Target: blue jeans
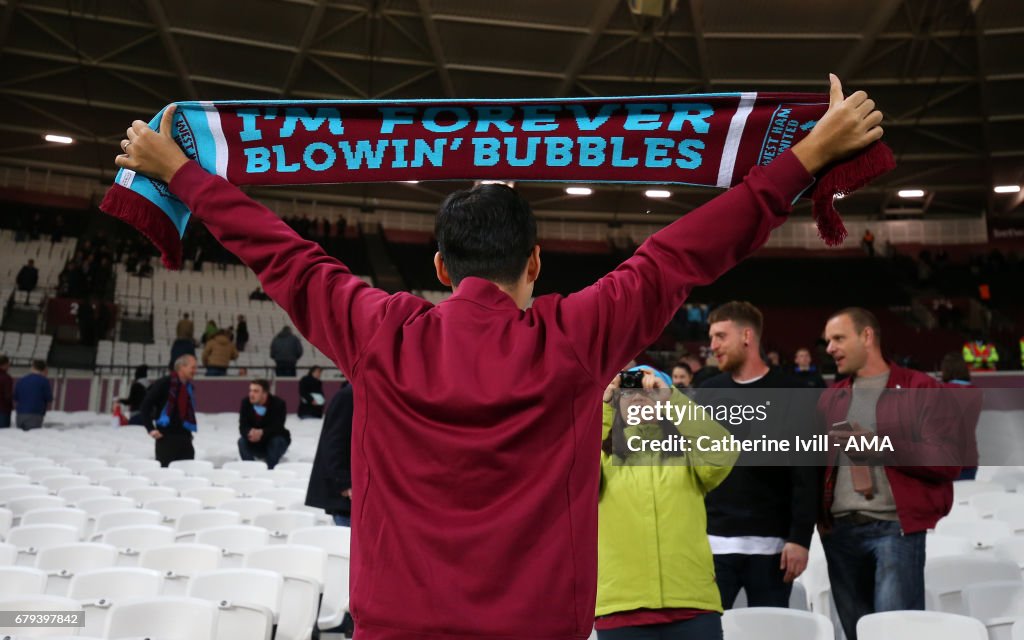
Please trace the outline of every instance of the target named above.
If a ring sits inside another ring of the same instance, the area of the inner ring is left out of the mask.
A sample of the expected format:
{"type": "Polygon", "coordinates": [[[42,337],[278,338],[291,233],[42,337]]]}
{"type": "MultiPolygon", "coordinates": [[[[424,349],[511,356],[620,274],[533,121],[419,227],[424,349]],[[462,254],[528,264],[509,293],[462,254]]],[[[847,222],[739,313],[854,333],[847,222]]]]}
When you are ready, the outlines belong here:
{"type": "Polygon", "coordinates": [[[219,377],[226,376],[228,370],[224,367],[215,367],[209,366],[206,368],[205,375],[208,377],[219,377]]]}
{"type": "Polygon", "coordinates": [[[721,615],[716,612],[707,612],[692,619],[672,623],[626,627],[608,630],[599,630],[597,634],[599,640],[721,640],[723,636],[721,615]]]}
{"type": "Polygon", "coordinates": [[[11,424],[11,412],[0,412],[0,428],[10,428],[11,424]]]}
{"type": "Polygon", "coordinates": [[[977,467],[963,467],[959,476],[956,480],[975,480],[977,473],[977,467]]]}
{"type": "Polygon", "coordinates": [[[741,588],[746,592],[748,607],[788,607],[792,588],[791,583],[784,582],[785,573],[780,567],[782,555],[714,554],[715,578],[721,594],[722,604],[725,609],[731,609],[741,588]]]}
{"type": "Polygon", "coordinates": [[[351,527],[351,520],[350,516],[339,514],[332,514],[333,522],[338,526],[351,527]]]}
{"type": "Polygon", "coordinates": [[[266,438],[256,443],[249,442],[246,437],[240,437],[238,441],[239,454],[242,460],[265,459],[269,469],[273,469],[287,450],[290,444],[290,440],[283,436],[266,438]]]}
{"type": "Polygon", "coordinates": [[[898,521],[880,521],[862,524],[848,524],[839,519],[830,533],[822,536],[832,591],[841,623],[848,640],[857,640],[856,625],[861,616],[873,613],[898,610],[923,610],[925,603],[924,571],[926,538],[924,532],[902,535],[898,521]]]}

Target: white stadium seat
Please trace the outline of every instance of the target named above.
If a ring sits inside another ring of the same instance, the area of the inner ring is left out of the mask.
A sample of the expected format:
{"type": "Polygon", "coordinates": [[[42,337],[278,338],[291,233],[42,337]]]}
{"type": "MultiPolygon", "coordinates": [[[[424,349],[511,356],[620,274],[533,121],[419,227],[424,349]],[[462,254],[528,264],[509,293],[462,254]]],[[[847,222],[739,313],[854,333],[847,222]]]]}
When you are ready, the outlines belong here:
{"type": "Polygon", "coordinates": [[[273,480],[262,478],[252,478],[250,477],[226,483],[226,487],[230,488],[238,494],[238,497],[254,497],[261,492],[273,489],[275,486],[273,480]]]}
{"type": "Polygon", "coordinates": [[[1015,536],[1010,538],[1005,538],[996,542],[993,549],[995,558],[1015,563],[1024,572],[1024,537],[1019,536],[1015,536]]]}
{"type": "Polygon", "coordinates": [[[145,525],[159,525],[163,520],[162,514],[158,511],[143,509],[127,509],[123,510],[108,511],[96,517],[92,533],[94,538],[102,537],[103,533],[115,528],[145,525]]]}
{"type": "Polygon", "coordinates": [[[274,502],[268,499],[256,498],[238,498],[236,499],[227,501],[221,504],[220,510],[234,511],[238,512],[241,516],[243,523],[251,522],[254,517],[259,514],[276,510],[274,502]]]}
{"type": "Polygon", "coordinates": [[[326,574],[327,555],[322,549],[303,545],[271,545],[249,551],[245,557],[244,567],[264,569],[280,573],[285,578],[285,587],[276,637],[282,640],[307,640],[312,637],[313,629],[317,623],[319,603],[326,574]]]}
{"type": "Polygon", "coordinates": [[[204,509],[217,509],[226,501],[235,499],[238,495],[234,489],[227,487],[210,487],[191,489],[182,493],[182,497],[193,498],[200,501],[204,509]]]}
{"type": "Polygon", "coordinates": [[[212,462],[205,460],[177,460],[170,463],[169,468],[174,469],[179,469],[184,472],[187,476],[200,476],[204,472],[213,470],[214,466],[212,462]]]}
{"type": "Polygon", "coordinates": [[[857,624],[857,640],[899,640],[920,639],[937,640],[988,640],[988,635],[984,625],[977,620],[960,615],[930,611],[897,611],[872,614],[862,617],[857,624]]]}
{"type": "Polygon", "coordinates": [[[15,473],[12,467],[11,472],[0,474],[0,488],[11,486],[31,486],[31,479],[27,475],[15,473]]]}
{"type": "Polygon", "coordinates": [[[161,486],[175,489],[181,495],[192,489],[203,488],[213,485],[208,478],[200,476],[187,476],[183,478],[175,478],[163,480],[161,486]]]}
{"type": "Polygon", "coordinates": [[[279,488],[275,488],[258,492],[254,497],[258,498],[271,500],[277,509],[289,509],[297,505],[303,505],[306,494],[305,490],[279,488]]]}
{"type": "Polygon", "coordinates": [[[160,463],[154,459],[127,459],[119,462],[114,466],[128,470],[132,475],[143,475],[143,472],[160,468],[160,463]]]}
{"type": "Polygon", "coordinates": [[[10,530],[6,538],[7,543],[15,546],[18,550],[18,564],[25,565],[35,565],[35,559],[40,551],[48,548],[77,542],[79,533],[76,528],[65,525],[30,525],[14,527],[10,530]]]}
{"type": "Polygon", "coordinates": [[[83,476],[79,475],[59,475],[46,478],[40,481],[40,484],[46,487],[51,494],[56,494],[62,489],[75,486],[89,486],[89,480],[83,476]]]}
{"type": "Polygon", "coordinates": [[[105,629],[107,616],[112,605],[123,600],[160,596],[163,579],[160,572],[148,569],[123,567],[118,567],[79,572],[71,581],[67,595],[79,603],[85,614],[85,625],[82,630],[83,635],[91,635],[99,637],[105,629]]]}
{"type": "Polygon", "coordinates": [[[158,486],[149,486],[145,487],[126,490],[122,495],[131,499],[140,505],[149,503],[156,500],[167,498],[175,498],[179,496],[177,490],[168,487],[158,486]]]}
{"type": "Polygon", "coordinates": [[[91,498],[113,496],[113,491],[107,487],[92,485],[87,486],[69,487],[57,491],[57,495],[67,501],[68,505],[77,507],[79,502],[91,498]]]}
{"type": "Polygon", "coordinates": [[[925,568],[925,583],[929,610],[960,614],[965,612],[961,595],[962,590],[969,585],[995,581],[1021,581],[1021,572],[1016,563],[1002,560],[961,556],[949,556],[927,560],[925,568]]]}
{"type": "Polygon", "coordinates": [[[159,511],[163,516],[165,523],[172,524],[185,513],[193,512],[202,510],[202,504],[198,499],[177,497],[178,498],[161,498],[148,501],[142,504],[144,508],[159,511]]]}
{"type": "Polygon", "coordinates": [[[139,559],[139,566],[145,568],[159,571],[164,578],[163,591],[164,595],[185,595],[187,588],[187,584],[191,577],[201,572],[219,569],[221,562],[221,551],[218,546],[180,542],[172,545],[144,550],[139,559]]]}
{"type": "Polygon", "coordinates": [[[16,521],[29,511],[44,509],[58,509],[66,506],[66,501],[58,496],[44,495],[30,496],[12,499],[7,502],[7,507],[13,514],[16,521]]]}
{"type": "Polygon", "coordinates": [[[93,484],[98,484],[105,480],[117,477],[126,477],[132,474],[126,469],[115,467],[102,467],[83,470],[82,475],[90,479],[93,484]]]}
{"type": "Polygon", "coordinates": [[[782,608],[758,607],[754,608],[733,609],[726,611],[722,619],[724,640],[834,640],[835,632],[832,622],[821,614],[782,608]]]}
{"type": "Polygon", "coordinates": [[[987,628],[990,640],[1011,640],[1011,627],[1016,619],[1024,618],[1024,582],[1018,581],[988,582],[966,586],[962,592],[962,599],[966,610],[966,614],[981,621],[987,628]]]}
{"type": "Polygon", "coordinates": [[[221,565],[226,568],[242,566],[242,556],[251,550],[269,544],[269,533],[265,528],[248,525],[234,525],[204,529],[196,532],[196,543],[213,545],[221,548],[223,557],[221,565]]]}
{"type": "Polygon", "coordinates": [[[967,539],[977,549],[990,549],[997,540],[1011,536],[1013,532],[1009,524],[998,520],[984,519],[985,520],[974,521],[948,522],[941,519],[937,524],[935,530],[939,534],[967,539]]]}
{"type": "Polygon", "coordinates": [[[37,595],[45,593],[47,576],[44,571],[30,567],[8,566],[0,565],[0,599],[22,595],[37,595]]]}
{"type": "Polygon", "coordinates": [[[998,509],[1009,509],[1024,510],[1024,494],[1012,493],[1008,493],[1004,491],[998,492],[981,493],[970,496],[968,504],[972,506],[982,517],[991,518],[998,509]]]}
{"type": "Polygon", "coordinates": [[[316,516],[310,512],[283,510],[255,515],[251,524],[268,529],[272,540],[282,540],[287,539],[289,534],[295,530],[314,526],[316,522],[316,516]]]}
{"type": "Polygon", "coordinates": [[[117,549],[111,545],[96,543],[74,543],[46,548],[39,551],[35,566],[48,573],[47,593],[54,595],[66,595],[71,579],[79,572],[113,567],[117,560],[117,549]]]}
{"type": "Polygon", "coordinates": [[[335,526],[316,526],[292,531],[288,540],[290,544],[294,544],[318,547],[328,554],[325,570],[324,595],[318,620],[319,629],[332,629],[341,623],[348,608],[349,596],[351,530],[347,527],[335,526]]]}
{"type": "Polygon", "coordinates": [[[117,548],[119,554],[117,563],[122,566],[138,566],[138,555],[144,550],[166,546],[175,543],[175,531],[170,527],[158,525],[137,525],[110,529],[102,534],[102,541],[117,548]]]}
{"type": "Polygon", "coordinates": [[[4,540],[8,532],[13,525],[14,516],[12,511],[6,508],[0,507],[0,541],[4,540]]]}
{"type": "Polygon", "coordinates": [[[0,567],[7,566],[14,566],[17,560],[18,554],[18,548],[12,544],[6,543],[0,543],[0,567]]]}
{"type": "Polygon", "coordinates": [[[926,557],[930,561],[931,559],[945,556],[953,556],[969,554],[974,552],[974,544],[967,538],[936,533],[928,533],[926,539],[926,557]]]}
{"type": "Polygon", "coordinates": [[[62,524],[74,527],[78,530],[80,539],[84,536],[88,520],[88,514],[81,509],[65,507],[45,508],[32,510],[22,514],[21,526],[36,524],[62,524]]]}
{"type": "Polygon", "coordinates": [[[123,495],[128,490],[153,486],[153,483],[147,478],[140,476],[121,476],[112,478],[98,482],[99,486],[103,486],[111,488],[115,495],[123,495]]]}
{"type": "Polygon", "coordinates": [[[954,496],[955,502],[964,504],[968,504],[971,497],[977,494],[1005,491],[1005,487],[1001,484],[993,482],[989,482],[978,480],[965,480],[953,482],[954,496]]]}
{"type": "Polygon", "coordinates": [[[249,477],[250,474],[256,471],[265,471],[267,468],[266,463],[262,461],[248,461],[236,460],[224,464],[221,468],[228,470],[235,470],[240,472],[243,477],[249,477]]]}
{"type": "Polygon", "coordinates": [[[284,579],[278,572],[255,569],[227,569],[197,574],[189,583],[188,596],[210,600],[218,603],[219,609],[217,638],[244,638],[256,640],[270,640],[273,629],[280,615],[284,588],[284,579]]]}
{"type": "Polygon", "coordinates": [[[159,629],[159,640],[215,640],[216,634],[217,608],[215,604],[205,600],[166,596],[154,598],[144,598],[116,603],[110,608],[104,637],[112,639],[149,637],[153,635],[153,629],[159,629]]]}

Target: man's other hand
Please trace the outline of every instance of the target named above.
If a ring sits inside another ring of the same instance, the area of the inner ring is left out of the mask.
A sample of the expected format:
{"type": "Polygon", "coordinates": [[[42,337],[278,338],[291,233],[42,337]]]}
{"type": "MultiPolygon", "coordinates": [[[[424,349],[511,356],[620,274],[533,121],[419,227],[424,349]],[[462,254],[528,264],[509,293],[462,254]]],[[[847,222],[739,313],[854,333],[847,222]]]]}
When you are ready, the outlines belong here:
{"type": "Polygon", "coordinates": [[[809,553],[807,548],[795,543],[790,542],[785,544],[781,554],[780,569],[785,570],[784,583],[791,583],[804,572],[807,566],[809,553]]]}

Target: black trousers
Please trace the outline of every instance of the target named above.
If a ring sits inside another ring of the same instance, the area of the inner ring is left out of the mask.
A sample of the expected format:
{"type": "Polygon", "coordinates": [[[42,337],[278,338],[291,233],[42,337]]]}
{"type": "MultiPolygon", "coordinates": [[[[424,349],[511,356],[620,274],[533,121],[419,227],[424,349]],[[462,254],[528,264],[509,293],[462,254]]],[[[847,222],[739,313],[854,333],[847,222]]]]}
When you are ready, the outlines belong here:
{"type": "Polygon", "coordinates": [[[792,584],[784,582],[785,572],[780,568],[781,554],[770,555],[716,554],[714,560],[716,579],[721,595],[723,608],[731,609],[741,588],[746,590],[748,607],[788,607],[792,584]]]}
{"type": "Polygon", "coordinates": [[[161,430],[162,438],[155,440],[155,457],[160,463],[162,467],[168,467],[171,462],[177,460],[189,460],[194,459],[195,455],[192,443],[192,433],[184,428],[169,428],[161,430]]]}

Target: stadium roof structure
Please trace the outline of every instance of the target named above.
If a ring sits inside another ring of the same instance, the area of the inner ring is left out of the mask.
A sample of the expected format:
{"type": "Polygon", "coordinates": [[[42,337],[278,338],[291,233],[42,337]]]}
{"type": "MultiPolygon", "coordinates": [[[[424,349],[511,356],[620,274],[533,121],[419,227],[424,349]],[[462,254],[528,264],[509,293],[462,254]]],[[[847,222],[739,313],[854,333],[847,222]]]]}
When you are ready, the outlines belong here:
{"type": "MultiPolygon", "coordinates": [[[[132,118],[148,118],[169,101],[188,99],[295,99],[608,96],[719,91],[825,91],[828,71],[839,73],[848,89],[866,89],[886,113],[887,140],[898,157],[898,170],[841,204],[847,214],[876,214],[897,205],[897,188],[924,188],[928,212],[971,216],[1017,208],[1024,194],[994,195],[992,187],[1024,180],[1024,1],[1007,0],[632,0],[658,15],[637,15],[621,0],[3,0],[0,7],[0,164],[110,180],[118,142],[132,118]],[[72,146],[43,142],[50,132],[74,137],[72,146]]],[[[641,187],[598,185],[590,197],[568,196],[562,184],[520,184],[524,193],[545,216],[604,220],[630,213],[679,214],[709,199],[715,191],[673,186],[671,199],[647,200],[641,187]]],[[[338,185],[257,191],[288,197],[374,208],[432,211],[453,185],[423,184],[338,185]]]]}

